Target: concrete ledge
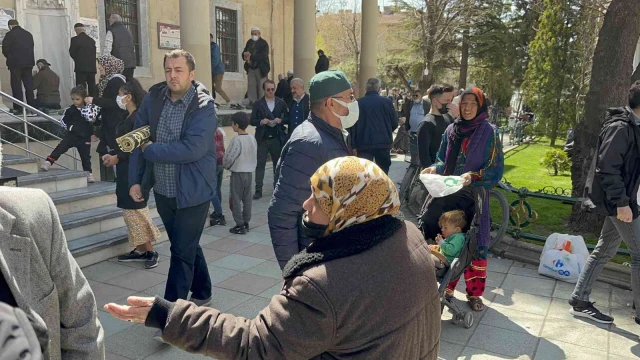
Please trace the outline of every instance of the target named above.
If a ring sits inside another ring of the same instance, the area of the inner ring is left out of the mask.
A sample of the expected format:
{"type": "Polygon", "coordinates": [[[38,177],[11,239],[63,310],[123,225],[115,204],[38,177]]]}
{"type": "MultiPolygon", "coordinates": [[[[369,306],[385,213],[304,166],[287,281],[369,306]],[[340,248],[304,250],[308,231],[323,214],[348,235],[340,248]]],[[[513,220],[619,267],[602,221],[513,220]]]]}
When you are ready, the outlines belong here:
{"type": "MultiPolygon", "coordinates": [[[[532,244],[517,240],[506,236],[501,242],[489,250],[496,255],[501,257],[518,261],[533,265],[538,266],[540,257],[543,247],[539,245],[532,244]]],[[[609,262],[605,266],[601,274],[599,275],[598,280],[627,290],[631,290],[631,267],[625,266],[609,262]]]]}

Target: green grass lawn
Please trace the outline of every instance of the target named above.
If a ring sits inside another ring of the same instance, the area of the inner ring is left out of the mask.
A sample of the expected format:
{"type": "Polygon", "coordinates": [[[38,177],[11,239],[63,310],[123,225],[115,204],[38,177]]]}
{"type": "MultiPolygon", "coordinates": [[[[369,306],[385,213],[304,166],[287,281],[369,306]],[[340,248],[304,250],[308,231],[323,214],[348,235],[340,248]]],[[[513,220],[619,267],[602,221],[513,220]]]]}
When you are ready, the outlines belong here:
{"type": "MultiPolygon", "coordinates": [[[[530,191],[535,192],[545,187],[564,188],[570,195],[572,186],[569,172],[554,177],[540,164],[540,160],[550,148],[548,138],[535,139],[531,144],[525,144],[505,154],[505,165],[504,178],[515,188],[525,187],[530,191]]],[[[567,221],[572,209],[572,205],[563,203],[559,201],[529,197],[527,201],[531,207],[538,215],[538,220],[523,228],[522,231],[546,237],[554,232],[563,233],[569,233],[566,227],[567,221]]],[[[581,233],[575,235],[582,235],[588,244],[597,244],[598,234],[581,233]]],[[[612,261],[619,263],[631,261],[628,256],[616,256],[612,261]]],[[[518,195],[514,193],[506,194],[510,204],[518,200],[518,195]]],[[[499,218],[500,212],[492,206],[492,218],[499,218]]],[[[540,245],[544,243],[532,240],[523,240],[540,245]]],[[[563,144],[555,147],[561,149],[563,144]]]]}

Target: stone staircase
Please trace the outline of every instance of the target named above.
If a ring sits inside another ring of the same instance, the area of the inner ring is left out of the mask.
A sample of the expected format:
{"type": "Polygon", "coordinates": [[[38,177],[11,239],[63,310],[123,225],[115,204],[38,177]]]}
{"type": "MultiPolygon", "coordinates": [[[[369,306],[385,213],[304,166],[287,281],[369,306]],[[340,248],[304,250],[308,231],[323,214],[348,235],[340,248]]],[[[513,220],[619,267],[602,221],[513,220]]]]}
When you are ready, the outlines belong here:
{"type": "MultiPolygon", "coordinates": [[[[115,183],[107,182],[98,182],[88,185],[85,171],[79,171],[53,168],[47,172],[39,171],[38,159],[12,155],[4,155],[2,162],[2,168],[11,168],[30,173],[17,178],[17,187],[40,188],[49,194],[57,208],[66,237],[69,249],[81,267],[97,263],[124,253],[130,250],[128,243],[128,233],[122,215],[122,210],[116,207],[115,183]]],[[[162,232],[162,236],[159,242],[167,241],[167,237],[156,209],[155,199],[151,196],[148,203],[152,217],[162,232]]]]}

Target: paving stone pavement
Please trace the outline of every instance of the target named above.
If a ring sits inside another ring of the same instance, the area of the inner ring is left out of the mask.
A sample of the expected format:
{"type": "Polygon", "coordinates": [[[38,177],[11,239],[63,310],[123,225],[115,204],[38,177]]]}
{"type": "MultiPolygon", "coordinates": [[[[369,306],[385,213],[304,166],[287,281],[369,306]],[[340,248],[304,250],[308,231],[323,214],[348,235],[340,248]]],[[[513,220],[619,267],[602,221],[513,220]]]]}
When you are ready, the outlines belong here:
{"type": "MultiPolygon", "coordinates": [[[[631,292],[597,282],[592,299],[602,311],[610,313],[617,319],[613,325],[598,325],[571,317],[567,302],[574,285],[556,281],[537,274],[537,267],[509,260],[493,257],[489,259],[487,289],[484,299],[487,309],[475,315],[475,324],[469,329],[451,323],[451,314],[445,310],[442,319],[440,359],[531,359],[542,360],[565,359],[636,359],[640,357],[639,326],[634,323],[630,306],[631,292]]],[[[212,306],[238,316],[253,318],[281,288],[280,271],[271,245],[267,224],[267,210],[271,189],[265,186],[263,199],[254,202],[250,233],[246,235],[232,235],[228,230],[233,224],[229,211],[225,213],[229,225],[225,227],[216,226],[205,231],[200,241],[207,259],[214,289],[212,306]]],[[[106,302],[125,303],[128,296],[135,295],[146,296],[163,295],[170,255],[168,242],[156,247],[160,255],[160,266],[151,270],[144,270],[141,263],[119,263],[114,259],[83,268],[97,299],[100,319],[105,330],[107,360],[138,359],[205,359],[153,340],[154,330],[115,319],[101,309],[106,302]]],[[[394,159],[390,175],[397,183],[402,179],[406,166],[400,156],[394,159]]],[[[468,308],[464,301],[464,285],[461,280],[456,296],[462,309],[468,308]]],[[[223,183],[223,208],[228,208],[228,177],[223,183]]],[[[271,182],[269,170],[264,182],[271,182]]]]}

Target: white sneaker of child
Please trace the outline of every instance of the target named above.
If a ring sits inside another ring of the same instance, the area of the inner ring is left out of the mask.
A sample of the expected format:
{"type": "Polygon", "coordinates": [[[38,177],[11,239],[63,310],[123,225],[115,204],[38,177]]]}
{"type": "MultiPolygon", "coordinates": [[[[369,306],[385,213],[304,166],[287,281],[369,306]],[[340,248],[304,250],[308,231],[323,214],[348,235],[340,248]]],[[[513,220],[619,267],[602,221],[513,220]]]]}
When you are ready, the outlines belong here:
{"type": "Polygon", "coordinates": [[[50,168],[52,164],[49,161],[45,160],[43,162],[42,160],[41,169],[44,171],[48,171],[50,168]]]}
{"type": "Polygon", "coordinates": [[[92,173],[88,173],[87,178],[88,183],[93,183],[95,182],[94,175],[93,177],[92,173]]]}

